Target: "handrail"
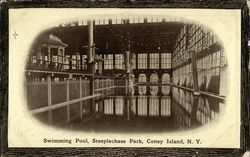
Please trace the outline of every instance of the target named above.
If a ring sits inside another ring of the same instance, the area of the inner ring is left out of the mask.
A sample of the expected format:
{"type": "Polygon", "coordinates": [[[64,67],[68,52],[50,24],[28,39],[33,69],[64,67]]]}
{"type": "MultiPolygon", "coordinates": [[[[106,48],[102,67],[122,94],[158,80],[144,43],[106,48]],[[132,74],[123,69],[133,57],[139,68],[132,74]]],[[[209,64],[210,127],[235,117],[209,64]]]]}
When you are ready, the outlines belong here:
{"type": "MultiPolygon", "coordinates": [[[[202,94],[205,95],[219,99],[224,100],[225,100],[227,99],[223,96],[218,95],[211,93],[202,91],[198,91],[202,94]]],[[[173,86],[187,90],[192,91],[193,91],[193,89],[181,86],[173,84],[172,82],[171,85],[172,86],[173,86]]]]}
{"type": "Polygon", "coordinates": [[[106,90],[118,87],[116,86],[109,86],[111,87],[99,88],[94,90],[98,92],[99,91],[106,90]]]}
{"type": "Polygon", "coordinates": [[[99,97],[103,94],[96,94],[88,96],[85,97],[72,100],[60,103],[53,105],[40,108],[32,110],[31,113],[31,114],[35,114],[45,112],[51,110],[52,110],[68,105],[76,103],[82,101],[93,98],[99,97]]]}
{"type": "Polygon", "coordinates": [[[106,90],[114,88],[125,88],[127,86],[109,86],[111,87],[107,87],[95,89],[96,92],[104,90],[106,90]]]}

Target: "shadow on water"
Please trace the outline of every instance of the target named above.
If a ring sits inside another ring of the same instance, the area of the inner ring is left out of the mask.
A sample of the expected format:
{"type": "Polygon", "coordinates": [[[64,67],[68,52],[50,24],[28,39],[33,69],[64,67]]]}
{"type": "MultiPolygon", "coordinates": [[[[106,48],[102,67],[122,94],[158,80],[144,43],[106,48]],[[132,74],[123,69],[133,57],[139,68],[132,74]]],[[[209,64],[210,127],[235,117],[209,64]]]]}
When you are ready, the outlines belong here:
{"type": "MultiPolygon", "coordinates": [[[[131,94],[126,96],[113,95],[95,100],[95,105],[93,114],[90,111],[89,103],[85,103],[83,110],[85,114],[82,119],[75,119],[69,124],[60,126],[62,128],[66,128],[73,130],[92,132],[109,132],[138,133],[163,132],[184,131],[200,127],[213,121],[218,119],[218,116],[221,108],[224,104],[224,102],[218,99],[204,95],[194,96],[192,92],[175,87],[171,87],[160,87],[163,89],[165,88],[165,93],[162,89],[162,94],[158,95],[140,95],[136,96],[131,94]]],[[[55,118],[57,115],[53,115],[55,118]]]]}

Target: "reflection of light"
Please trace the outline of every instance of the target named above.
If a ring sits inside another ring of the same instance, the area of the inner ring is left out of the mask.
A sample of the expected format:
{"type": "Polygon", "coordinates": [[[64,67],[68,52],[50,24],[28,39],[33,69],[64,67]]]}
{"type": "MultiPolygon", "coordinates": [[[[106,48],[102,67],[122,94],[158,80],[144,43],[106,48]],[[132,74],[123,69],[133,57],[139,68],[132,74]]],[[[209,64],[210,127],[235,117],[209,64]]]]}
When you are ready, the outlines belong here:
{"type": "Polygon", "coordinates": [[[97,113],[99,109],[99,107],[98,103],[94,104],[96,105],[95,110],[97,113]]]}
{"type": "Polygon", "coordinates": [[[130,104],[131,109],[132,113],[136,113],[136,99],[135,98],[131,98],[132,100],[131,99],[132,104],[130,104]]]}
{"type": "Polygon", "coordinates": [[[145,116],[147,115],[147,98],[146,97],[144,98],[138,98],[138,115],[145,116]]]}
{"type": "Polygon", "coordinates": [[[123,115],[124,101],[124,99],[122,98],[116,98],[115,101],[115,114],[118,115],[123,115]]]}
{"type": "Polygon", "coordinates": [[[170,116],[171,114],[171,102],[170,98],[162,98],[161,101],[161,116],[170,116]]]}
{"type": "Polygon", "coordinates": [[[159,99],[157,98],[150,98],[149,101],[149,115],[152,116],[158,116],[159,114],[159,99]]]}
{"type": "Polygon", "coordinates": [[[113,105],[113,99],[105,99],[104,102],[104,114],[113,114],[114,112],[114,111],[113,108],[114,110],[113,105]]]}
{"type": "Polygon", "coordinates": [[[170,91],[170,86],[162,86],[162,94],[165,95],[169,95],[170,91]]]}

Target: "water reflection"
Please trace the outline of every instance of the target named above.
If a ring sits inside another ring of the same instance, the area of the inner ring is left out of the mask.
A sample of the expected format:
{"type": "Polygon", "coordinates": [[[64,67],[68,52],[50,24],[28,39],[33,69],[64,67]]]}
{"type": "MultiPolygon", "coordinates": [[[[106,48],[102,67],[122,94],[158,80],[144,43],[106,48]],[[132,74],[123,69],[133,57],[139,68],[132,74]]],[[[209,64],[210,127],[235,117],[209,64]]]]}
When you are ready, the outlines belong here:
{"type": "MultiPolygon", "coordinates": [[[[114,95],[93,100],[95,103],[91,105],[91,99],[87,102],[83,101],[83,114],[82,118],[72,119],[70,124],[65,125],[65,124],[60,127],[70,127],[70,129],[77,130],[101,132],[158,132],[181,131],[199,127],[217,119],[220,112],[224,106],[224,102],[222,100],[205,95],[195,96],[189,91],[174,87],[166,87],[161,86],[164,92],[160,95],[154,96],[138,95],[140,96],[116,96],[114,95]]],[[[56,110],[52,112],[52,120],[58,120],[58,116],[62,117],[62,112],[55,112],[56,110]]],[[[76,104],[74,108],[72,107],[70,113],[74,113],[73,109],[79,111],[79,104],[76,104]]],[[[70,114],[71,118],[76,115],[70,114]]],[[[45,116],[40,115],[40,117],[49,117],[45,116]]]]}

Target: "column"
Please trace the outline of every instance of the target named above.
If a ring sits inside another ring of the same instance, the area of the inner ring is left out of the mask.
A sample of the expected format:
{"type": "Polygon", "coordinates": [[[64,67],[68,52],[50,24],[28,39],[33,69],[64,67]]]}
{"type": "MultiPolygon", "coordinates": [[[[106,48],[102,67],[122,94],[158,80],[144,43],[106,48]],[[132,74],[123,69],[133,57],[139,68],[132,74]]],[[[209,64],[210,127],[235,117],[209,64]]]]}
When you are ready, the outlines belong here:
{"type": "Polygon", "coordinates": [[[138,53],[135,53],[136,57],[135,60],[135,62],[136,60],[135,65],[136,63],[135,68],[138,69],[138,53]]]}
{"type": "MultiPolygon", "coordinates": [[[[137,95],[135,96],[139,95],[139,86],[137,85],[135,85],[134,91],[135,89],[134,94],[135,95],[137,95]]],[[[135,73],[134,76],[135,74],[135,84],[139,82],[139,74],[135,73]]]]}
{"type": "MultiPolygon", "coordinates": [[[[88,67],[87,65],[88,71],[89,73],[93,75],[90,78],[90,95],[94,95],[94,78],[95,70],[94,55],[95,51],[94,53],[93,31],[93,26],[94,24],[92,20],[89,20],[88,23],[88,36],[89,34],[88,43],[87,59],[88,67]]],[[[94,111],[95,105],[95,101],[96,100],[92,99],[90,101],[90,112],[92,112],[92,114],[95,110],[94,111]]]]}
{"type": "Polygon", "coordinates": [[[162,96],[163,95],[162,92],[162,78],[163,74],[162,73],[158,73],[158,85],[159,83],[158,88],[158,96],[162,96]]]}
{"type": "Polygon", "coordinates": [[[94,44],[93,39],[94,41],[93,36],[93,22],[94,21],[90,20],[88,22],[88,36],[89,34],[88,43],[87,59],[88,63],[88,70],[93,76],[95,71],[94,56],[94,44]]]}
{"type": "MultiPolygon", "coordinates": [[[[146,95],[151,95],[150,88],[150,86],[148,84],[146,87],[146,95]]],[[[147,79],[146,84],[150,83],[150,73],[147,73],[146,76],[146,81],[147,79]]]]}
{"type": "Polygon", "coordinates": [[[70,55],[69,60],[69,70],[72,70],[72,55],[70,53],[69,57],[70,55]]]}

